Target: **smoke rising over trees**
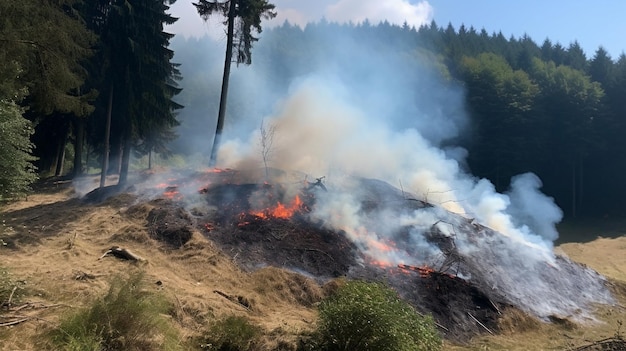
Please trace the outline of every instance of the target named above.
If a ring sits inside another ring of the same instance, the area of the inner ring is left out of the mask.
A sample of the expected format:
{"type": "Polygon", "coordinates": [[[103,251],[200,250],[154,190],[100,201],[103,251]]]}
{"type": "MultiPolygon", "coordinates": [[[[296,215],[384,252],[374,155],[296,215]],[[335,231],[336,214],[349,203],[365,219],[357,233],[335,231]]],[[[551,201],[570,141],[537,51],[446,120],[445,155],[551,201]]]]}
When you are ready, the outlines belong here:
{"type": "MultiPolygon", "coordinates": [[[[507,189],[512,176],[530,171],[540,176],[545,194],[554,197],[567,216],[600,215],[621,211],[625,205],[626,185],[616,176],[626,172],[625,134],[626,55],[611,58],[603,48],[586,54],[576,41],[566,46],[546,40],[538,44],[527,36],[516,38],[465,27],[441,26],[434,22],[420,28],[383,23],[339,24],[323,21],[301,28],[288,23],[264,30],[262,38],[254,47],[254,63],[233,70],[224,136],[240,138],[257,129],[261,120],[273,113],[296,84],[314,74],[344,82],[356,103],[367,103],[371,113],[389,120],[396,132],[412,127],[476,177],[489,179],[501,193],[507,189]]],[[[11,111],[6,116],[20,126],[22,117],[34,124],[34,163],[41,174],[81,174],[84,169],[101,169],[107,111],[111,111],[111,161],[107,173],[118,173],[121,164],[129,166],[131,148],[141,153],[167,153],[168,147],[179,154],[208,149],[206,142],[214,136],[205,129],[217,119],[224,49],[209,39],[181,39],[164,33],[162,25],[175,20],[166,15],[168,1],[87,2],[70,1],[33,8],[33,2],[7,1],[0,6],[12,5],[11,26],[0,27],[0,43],[5,64],[0,70],[0,95],[11,111]],[[129,20],[126,27],[113,27],[112,18],[123,12],[125,3],[152,15],[129,20]],[[36,18],[54,19],[54,31],[37,30],[48,21],[36,18]],[[184,137],[167,143],[179,119],[182,123],[176,132],[184,137]],[[175,81],[183,75],[181,95],[175,81]],[[107,107],[112,86],[114,93],[112,107],[107,107]],[[190,142],[196,139],[206,143],[201,147],[190,142]]],[[[33,175],[33,168],[24,164],[20,168],[33,175]]],[[[16,134],[26,141],[28,133],[16,134]]],[[[1,161],[12,167],[12,161],[1,161]]]]}
{"type": "MultiPolygon", "coordinates": [[[[623,186],[609,177],[624,167],[617,149],[620,143],[620,102],[615,98],[623,85],[595,80],[590,69],[595,65],[612,67],[612,76],[618,77],[618,67],[626,60],[623,56],[614,61],[598,50],[598,58],[588,59],[576,41],[567,47],[546,40],[540,46],[527,36],[507,39],[500,33],[489,33],[462,26],[457,30],[451,26],[441,27],[435,23],[419,28],[395,26],[385,22],[375,25],[365,22],[358,25],[342,25],[321,21],[302,28],[286,23],[279,27],[267,29],[255,49],[255,61],[251,66],[234,70],[231,90],[239,92],[228,105],[233,120],[225,125],[225,135],[240,138],[258,127],[258,122],[274,111],[277,103],[291,90],[294,83],[314,73],[350,82],[349,89],[382,116],[393,119],[394,129],[415,128],[432,142],[458,158],[468,171],[476,176],[491,180],[500,193],[508,188],[512,176],[531,171],[542,180],[544,192],[553,197],[568,216],[593,215],[617,209],[623,196],[623,186]],[[438,87],[431,89],[424,82],[437,81],[438,87]]],[[[185,56],[197,56],[196,50],[212,51],[217,46],[208,39],[174,40],[173,47],[183,65],[183,74],[188,77],[217,77],[215,67],[185,65],[185,56]]],[[[188,108],[180,114],[184,124],[179,130],[190,141],[198,123],[193,116],[196,108],[217,109],[205,101],[194,103],[191,90],[217,90],[214,82],[194,80],[188,95],[180,96],[188,108]]],[[[180,151],[185,148],[181,142],[174,142],[180,151]]]]}

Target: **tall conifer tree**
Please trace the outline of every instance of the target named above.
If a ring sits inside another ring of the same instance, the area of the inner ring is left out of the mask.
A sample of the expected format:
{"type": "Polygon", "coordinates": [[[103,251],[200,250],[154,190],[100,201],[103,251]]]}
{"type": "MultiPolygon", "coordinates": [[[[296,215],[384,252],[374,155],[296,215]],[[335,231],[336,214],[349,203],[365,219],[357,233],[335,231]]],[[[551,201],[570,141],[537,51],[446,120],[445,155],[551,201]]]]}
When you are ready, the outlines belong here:
{"type": "Polygon", "coordinates": [[[218,0],[201,0],[197,3],[193,3],[201,17],[206,21],[212,14],[222,14],[226,19],[224,23],[227,27],[227,39],[223,79],[216,130],[208,166],[214,167],[217,160],[217,153],[224,124],[231,66],[233,59],[233,49],[236,55],[235,63],[251,64],[251,51],[253,43],[259,39],[253,36],[253,30],[258,33],[262,32],[261,21],[262,17],[267,19],[276,17],[275,6],[266,0],[228,0],[222,2],[218,0]]]}

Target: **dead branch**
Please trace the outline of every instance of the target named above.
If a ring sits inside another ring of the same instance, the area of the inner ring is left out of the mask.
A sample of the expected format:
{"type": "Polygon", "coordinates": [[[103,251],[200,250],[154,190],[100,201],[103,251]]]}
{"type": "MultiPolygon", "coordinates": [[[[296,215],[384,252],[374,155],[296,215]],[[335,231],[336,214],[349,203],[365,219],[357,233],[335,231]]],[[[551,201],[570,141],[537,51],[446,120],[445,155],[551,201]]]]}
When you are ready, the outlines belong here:
{"type": "MultiPolygon", "coordinates": [[[[626,342],[623,338],[612,337],[600,340],[575,348],[569,350],[574,351],[582,351],[595,349],[594,346],[602,346],[600,347],[609,346],[607,347],[616,346],[626,346],[626,342]]],[[[601,348],[608,350],[614,348],[601,348]]],[[[619,348],[615,348],[616,351],[619,348]]]]}
{"type": "Polygon", "coordinates": [[[99,260],[110,254],[118,258],[128,260],[134,261],[145,262],[146,260],[124,248],[121,248],[117,246],[113,246],[102,255],[99,259],[99,260]]]}
{"type": "Polygon", "coordinates": [[[74,279],[83,281],[89,279],[95,279],[96,277],[96,275],[95,275],[81,271],[75,271],[74,274],[74,279]]]}
{"type": "Polygon", "coordinates": [[[214,290],[213,292],[225,298],[230,301],[239,305],[243,307],[247,310],[250,311],[250,304],[248,300],[244,297],[240,296],[235,296],[229,295],[223,292],[218,290],[214,290]]]}
{"type": "Polygon", "coordinates": [[[268,162],[270,158],[273,148],[274,139],[276,131],[276,125],[272,123],[266,128],[262,120],[260,130],[260,139],[262,159],[264,164],[266,178],[269,178],[268,162]]]}
{"type": "Polygon", "coordinates": [[[9,310],[10,311],[14,313],[22,310],[26,308],[35,309],[43,309],[56,307],[63,306],[67,306],[63,304],[42,305],[37,306],[30,302],[27,302],[20,306],[9,310]]]}
{"type": "Polygon", "coordinates": [[[11,307],[12,297],[13,299],[14,294],[18,287],[16,286],[14,286],[8,299],[6,306],[9,308],[11,307]]]}
{"type": "Polygon", "coordinates": [[[488,300],[491,305],[492,305],[499,315],[501,315],[502,314],[498,307],[496,306],[494,302],[489,299],[488,300]]]}
{"type": "Polygon", "coordinates": [[[492,335],[494,335],[494,333],[482,323],[477,319],[470,313],[468,311],[468,315],[483,328],[492,335]]]}
{"type": "MultiPolygon", "coordinates": [[[[0,316],[0,318],[7,319],[12,319],[6,322],[0,323],[0,327],[5,327],[12,326],[31,320],[40,320],[45,322],[50,323],[50,322],[42,318],[38,317],[34,315],[22,314],[16,313],[28,307],[33,307],[33,303],[26,303],[18,307],[8,311],[11,313],[0,316]]],[[[42,305],[33,308],[40,308],[40,309],[53,307],[62,306],[62,304],[55,304],[51,305],[42,305]]]]}
{"type": "Polygon", "coordinates": [[[31,319],[29,316],[28,318],[24,318],[9,322],[1,323],[0,322],[0,327],[10,326],[19,324],[27,321],[31,319]]]}

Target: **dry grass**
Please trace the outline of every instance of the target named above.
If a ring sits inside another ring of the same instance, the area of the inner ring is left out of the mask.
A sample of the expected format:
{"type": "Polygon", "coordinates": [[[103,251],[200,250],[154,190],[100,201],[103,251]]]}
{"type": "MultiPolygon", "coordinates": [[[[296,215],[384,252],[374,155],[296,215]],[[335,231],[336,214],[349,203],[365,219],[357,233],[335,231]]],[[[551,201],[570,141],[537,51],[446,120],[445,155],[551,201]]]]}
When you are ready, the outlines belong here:
{"type": "MultiPolygon", "coordinates": [[[[151,208],[147,205],[134,206],[135,197],[127,195],[118,196],[100,205],[87,205],[71,198],[75,195],[69,186],[60,186],[30,195],[27,200],[4,205],[0,210],[0,238],[5,244],[0,245],[0,264],[11,271],[13,279],[20,281],[27,293],[20,302],[32,306],[21,310],[32,318],[10,327],[0,327],[0,350],[36,350],[41,334],[58,325],[59,316],[85,306],[108,291],[110,278],[131,271],[144,271],[149,289],[160,292],[173,302],[172,321],[185,340],[201,335],[210,321],[229,316],[243,316],[262,329],[264,335],[260,343],[262,349],[293,348],[300,334],[313,330],[317,316],[315,306],[334,284],[321,287],[312,280],[297,274],[274,268],[265,268],[251,274],[243,272],[200,233],[194,233],[192,239],[179,249],[167,248],[150,238],[145,227],[145,219],[151,208]],[[107,256],[99,259],[105,251],[113,245],[123,247],[148,260],[144,263],[134,263],[107,256]],[[248,307],[215,292],[247,300],[248,307]]],[[[539,321],[517,312],[504,311],[500,335],[476,337],[469,345],[445,345],[444,350],[563,350],[613,336],[617,329],[617,322],[626,320],[626,309],[618,306],[599,306],[596,315],[599,322],[576,326],[565,320],[555,323],[539,321]]],[[[611,278],[620,304],[626,307],[626,237],[612,234],[612,238],[600,238],[584,243],[561,244],[557,249],[576,261],[586,264],[611,278]]]]}

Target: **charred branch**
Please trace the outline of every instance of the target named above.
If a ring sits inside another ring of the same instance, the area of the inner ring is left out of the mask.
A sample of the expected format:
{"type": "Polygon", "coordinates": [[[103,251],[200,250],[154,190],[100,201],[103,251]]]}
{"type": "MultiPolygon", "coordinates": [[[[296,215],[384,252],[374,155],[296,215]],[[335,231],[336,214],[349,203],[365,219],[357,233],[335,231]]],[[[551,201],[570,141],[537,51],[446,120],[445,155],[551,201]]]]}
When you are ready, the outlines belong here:
{"type": "Polygon", "coordinates": [[[147,261],[143,258],[139,256],[124,248],[119,247],[117,246],[113,246],[102,255],[99,259],[99,260],[109,255],[111,255],[115,257],[120,259],[134,261],[139,262],[143,262],[147,261]]]}

